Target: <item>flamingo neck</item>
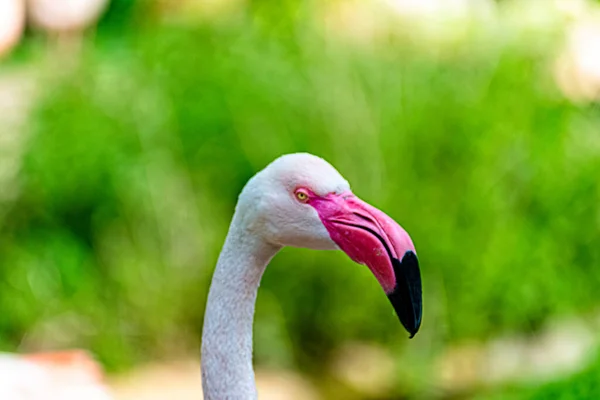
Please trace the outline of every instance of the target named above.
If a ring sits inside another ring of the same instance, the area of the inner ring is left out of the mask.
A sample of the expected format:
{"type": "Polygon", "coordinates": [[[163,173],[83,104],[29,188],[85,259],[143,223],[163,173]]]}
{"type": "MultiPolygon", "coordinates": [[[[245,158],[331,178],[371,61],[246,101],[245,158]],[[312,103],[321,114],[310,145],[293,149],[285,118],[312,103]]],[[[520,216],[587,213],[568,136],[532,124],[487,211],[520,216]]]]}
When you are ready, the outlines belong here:
{"type": "Polygon", "coordinates": [[[204,398],[208,400],[219,399],[256,399],[257,395],[252,364],[252,332],[256,298],[259,284],[263,273],[267,265],[279,248],[263,241],[258,236],[238,227],[235,216],[214,272],[206,306],[202,340],[202,377],[204,398]]]}

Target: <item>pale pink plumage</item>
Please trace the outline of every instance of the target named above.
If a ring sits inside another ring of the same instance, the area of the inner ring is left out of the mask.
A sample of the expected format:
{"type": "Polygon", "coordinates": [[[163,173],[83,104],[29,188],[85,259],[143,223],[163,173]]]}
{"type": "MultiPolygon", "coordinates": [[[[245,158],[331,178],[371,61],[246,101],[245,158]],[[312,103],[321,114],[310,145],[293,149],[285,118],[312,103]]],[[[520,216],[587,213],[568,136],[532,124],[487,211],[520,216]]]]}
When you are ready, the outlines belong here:
{"type": "Polygon", "coordinates": [[[75,350],[68,351],[30,354],[26,355],[0,354],[0,399],[5,400],[111,400],[112,396],[103,382],[102,370],[98,363],[84,351],[75,350]]]}

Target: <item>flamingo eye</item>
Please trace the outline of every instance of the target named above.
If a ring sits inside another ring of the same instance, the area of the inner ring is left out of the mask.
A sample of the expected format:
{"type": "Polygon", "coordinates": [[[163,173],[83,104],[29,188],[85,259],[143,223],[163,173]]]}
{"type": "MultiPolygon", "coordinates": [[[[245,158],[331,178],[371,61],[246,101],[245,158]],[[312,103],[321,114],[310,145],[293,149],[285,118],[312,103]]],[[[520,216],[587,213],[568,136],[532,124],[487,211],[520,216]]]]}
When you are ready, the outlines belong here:
{"type": "Polygon", "coordinates": [[[307,202],[309,197],[307,193],[303,190],[297,190],[295,193],[295,195],[298,201],[305,203],[307,202]]]}

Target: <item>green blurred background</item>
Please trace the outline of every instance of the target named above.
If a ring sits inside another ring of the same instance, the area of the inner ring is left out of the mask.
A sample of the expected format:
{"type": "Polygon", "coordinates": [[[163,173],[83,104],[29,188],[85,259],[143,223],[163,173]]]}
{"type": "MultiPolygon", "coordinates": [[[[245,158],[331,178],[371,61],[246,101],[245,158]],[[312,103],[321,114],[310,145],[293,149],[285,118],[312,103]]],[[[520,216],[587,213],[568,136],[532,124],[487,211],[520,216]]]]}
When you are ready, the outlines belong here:
{"type": "MultiPolygon", "coordinates": [[[[409,341],[375,279],[341,253],[286,248],[271,263],[260,287],[255,325],[256,368],[296,371],[307,378],[324,399],[600,399],[600,364],[595,358],[599,340],[600,229],[600,111],[594,98],[575,97],[557,83],[555,64],[578,17],[539,2],[486,2],[485,10],[401,17],[372,2],[227,1],[192,2],[113,0],[96,25],[82,33],[48,34],[29,28],[21,44],[0,65],[0,77],[27,73],[30,90],[19,92],[29,100],[20,129],[4,129],[0,158],[0,292],[0,350],[10,352],[79,347],[90,349],[111,373],[119,373],[151,361],[197,357],[205,300],[211,275],[239,193],[248,178],[282,153],[305,151],[327,158],[350,182],[356,194],[387,212],[411,234],[420,255],[424,295],[424,321],[419,335],[409,341]],[[365,391],[342,371],[353,363],[366,374],[381,366],[378,386],[365,391]],[[497,379],[494,366],[513,354],[500,375],[497,379]],[[535,371],[556,364],[559,372],[540,375],[535,371]],[[553,329],[560,331],[560,340],[551,341],[553,329]]],[[[20,110],[5,106],[0,119],[20,110]]]]}

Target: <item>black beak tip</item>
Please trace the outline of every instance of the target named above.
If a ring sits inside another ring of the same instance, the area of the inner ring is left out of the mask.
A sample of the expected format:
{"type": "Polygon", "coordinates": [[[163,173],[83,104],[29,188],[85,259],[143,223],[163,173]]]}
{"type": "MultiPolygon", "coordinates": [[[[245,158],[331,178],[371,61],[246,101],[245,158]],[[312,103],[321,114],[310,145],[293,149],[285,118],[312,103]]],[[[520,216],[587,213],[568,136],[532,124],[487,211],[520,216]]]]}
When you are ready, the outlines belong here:
{"type": "Polygon", "coordinates": [[[412,329],[407,329],[410,335],[409,338],[410,339],[414,338],[417,333],[418,333],[420,326],[420,321],[419,319],[418,325],[412,327],[412,329]]]}
{"type": "Polygon", "coordinates": [[[413,326],[412,329],[407,329],[408,333],[410,334],[409,339],[413,339],[418,332],[420,327],[420,322],[419,320],[419,325],[413,326]]]}
{"type": "Polygon", "coordinates": [[[411,339],[415,336],[419,329],[421,324],[422,314],[422,289],[420,271],[417,257],[415,253],[411,251],[407,251],[401,261],[392,257],[392,263],[396,278],[396,287],[388,296],[402,324],[409,334],[411,339]]]}
{"type": "Polygon", "coordinates": [[[412,325],[411,327],[409,323],[413,321],[408,321],[410,322],[405,324],[403,321],[403,325],[409,334],[410,334],[409,339],[413,339],[418,332],[420,327],[420,322],[419,320],[418,325],[412,325]]]}

